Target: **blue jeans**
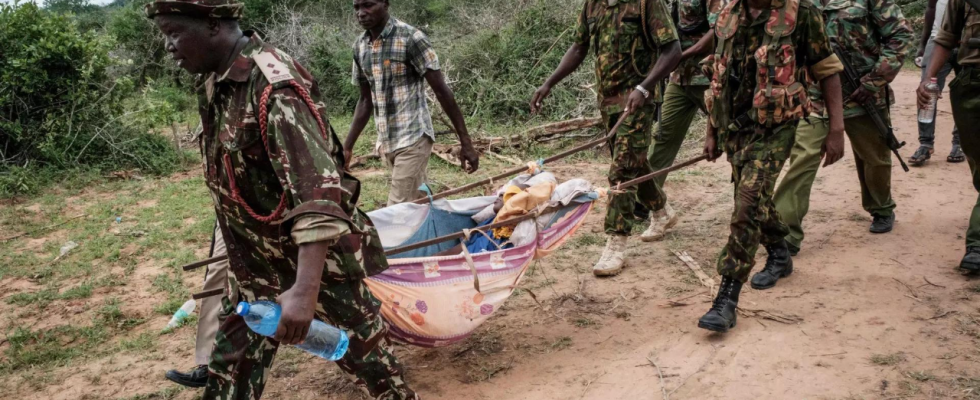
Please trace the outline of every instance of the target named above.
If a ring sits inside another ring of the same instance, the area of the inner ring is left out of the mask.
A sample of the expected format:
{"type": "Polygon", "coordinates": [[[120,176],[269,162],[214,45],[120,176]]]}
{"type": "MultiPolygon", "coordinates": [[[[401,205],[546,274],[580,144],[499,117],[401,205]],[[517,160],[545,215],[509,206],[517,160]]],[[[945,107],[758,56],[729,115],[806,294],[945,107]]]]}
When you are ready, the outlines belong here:
{"type": "MultiPolygon", "coordinates": [[[[920,146],[930,148],[934,148],[935,136],[935,112],[933,123],[918,123],[919,137],[920,146]]],[[[953,71],[953,64],[956,59],[956,54],[954,51],[936,76],[939,88],[945,87],[945,83],[947,76],[953,71]]],[[[922,79],[926,78],[926,73],[928,69],[928,63],[932,57],[933,50],[935,46],[934,42],[930,39],[925,49],[923,57],[922,79]]],[[[954,124],[952,143],[954,146],[960,144],[960,138],[958,130],[954,124]]]]}

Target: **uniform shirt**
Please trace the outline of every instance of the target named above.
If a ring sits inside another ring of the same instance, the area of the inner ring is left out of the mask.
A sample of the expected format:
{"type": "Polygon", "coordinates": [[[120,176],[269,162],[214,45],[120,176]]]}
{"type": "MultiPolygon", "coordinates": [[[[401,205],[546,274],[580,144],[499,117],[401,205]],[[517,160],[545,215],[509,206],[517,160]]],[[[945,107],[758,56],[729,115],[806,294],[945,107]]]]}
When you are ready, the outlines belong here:
{"type": "Polygon", "coordinates": [[[949,0],[941,30],[933,41],[938,44],[949,49],[959,48],[958,63],[962,66],[980,67],[980,49],[972,49],[968,47],[968,38],[980,38],[980,12],[972,7],[963,0],[949,0]]]}
{"type": "MultiPolygon", "coordinates": [[[[914,36],[900,8],[894,0],[817,0],[813,5],[823,11],[828,36],[839,43],[852,66],[860,76],[862,85],[873,93],[876,106],[880,109],[887,108],[889,99],[894,102],[894,94],[888,85],[899,73],[907,55],[914,36]]],[[[856,102],[849,101],[844,104],[844,117],[849,118],[867,114],[864,108],[856,102]]],[[[814,85],[810,92],[815,105],[814,112],[821,116],[826,113],[819,86],[814,85]]],[[[854,89],[846,85],[846,81],[842,79],[845,100],[854,89]]]]}
{"type": "Polygon", "coordinates": [[[425,94],[425,75],[428,70],[440,70],[439,60],[427,36],[417,29],[390,16],[382,33],[373,42],[369,31],[365,32],[353,45],[354,60],[352,70],[354,84],[368,83],[371,89],[377,135],[377,147],[384,154],[415,145],[424,135],[434,139],[434,131],[425,94]]]}
{"type": "Polygon", "coordinates": [[[262,42],[258,35],[246,31],[249,41],[226,72],[209,75],[199,96],[199,107],[203,128],[200,140],[206,180],[215,205],[218,222],[227,245],[231,269],[240,287],[258,298],[273,298],[281,289],[290,287],[295,277],[299,244],[323,241],[331,242],[324,269],[323,281],[352,278],[361,278],[381,272],[387,267],[380,241],[368,218],[355,208],[360,188],[357,179],[337,168],[343,161],[342,148],[326,117],[317,84],[306,70],[286,54],[262,42]],[[323,119],[326,135],[325,139],[314,114],[294,88],[276,80],[267,102],[267,134],[263,138],[259,123],[262,92],[269,84],[256,59],[276,77],[291,77],[305,87],[323,119]],[[276,209],[285,190],[286,194],[286,211],[280,221],[262,222],[245,209],[246,204],[262,217],[276,209]],[[238,186],[240,198],[233,196],[232,185],[238,186]]]}
{"type": "MultiPolygon", "coordinates": [[[[596,55],[595,63],[599,103],[602,110],[608,113],[615,113],[622,110],[625,102],[632,90],[644,80],[657,59],[657,50],[647,48],[641,17],[641,0],[586,0],[583,10],[578,20],[574,42],[580,45],[591,46],[596,55]]],[[[653,46],[660,48],[678,39],[678,35],[667,10],[663,0],[647,0],[647,27],[653,46]]]]}
{"type": "MultiPolygon", "coordinates": [[[[726,0],[675,0],[671,7],[677,10],[677,29],[682,50],[687,50],[698,42],[716,21],[718,14],[726,3],[726,0]]],[[[693,57],[680,63],[677,68],[670,76],[670,82],[683,86],[708,86],[711,78],[704,75],[699,64],[704,57],[693,57]]]]}
{"type": "MultiPolygon", "coordinates": [[[[757,66],[754,53],[762,44],[766,36],[765,25],[770,16],[770,10],[764,10],[752,21],[745,0],[741,2],[739,27],[734,37],[733,49],[732,74],[738,77],[739,84],[733,91],[732,119],[751,111],[756,87],[757,66]]],[[[798,69],[809,68],[813,81],[817,82],[842,70],[841,64],[832,51],[820,12],[807,0],[800,0],[796,26],[790,38],[796,45],[796,59],[798,69]]],[[[818,83],[808,83],[812,87],[818,83]]],[[[803,77],[801,72],[797,77],[803,77]]]]}

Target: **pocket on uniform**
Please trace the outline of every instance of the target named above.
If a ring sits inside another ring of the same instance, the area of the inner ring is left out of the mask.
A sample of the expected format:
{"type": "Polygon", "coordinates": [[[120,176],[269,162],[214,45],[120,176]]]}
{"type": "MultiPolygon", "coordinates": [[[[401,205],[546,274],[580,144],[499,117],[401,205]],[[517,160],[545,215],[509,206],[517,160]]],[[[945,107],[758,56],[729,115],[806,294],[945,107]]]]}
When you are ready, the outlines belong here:
{"type": "Polygon", "coordinates": [[[227,151],[232,152],[242,151],[251,147],[260,142],[261,136],[259,129],[258,124],[254,124],[257,126],[225,126],[219,131],[218,138],[222,145],[227,151]]]}
{"type": "MultiPolygon", "coordinates": [[[[773,85],[790,85],[796,82],[796,62],[795,47],[790,42],[779,46],[772,50],[778,52],[775,55],[775,64],[773,67],[773,85]]],[[[769,68],[770,47],[763,46],[758,48],[755,53],[755,57],[758,68],[758,76],[759,82],[768,82],[770,73],[769,68]]]]}
{"type": "Polygon", "coordinates": [[[618,48],[621,53],[631,53],[638,47],[642,32],[641,21],[639,17],[623,17],[618,40],[618,48]]]}

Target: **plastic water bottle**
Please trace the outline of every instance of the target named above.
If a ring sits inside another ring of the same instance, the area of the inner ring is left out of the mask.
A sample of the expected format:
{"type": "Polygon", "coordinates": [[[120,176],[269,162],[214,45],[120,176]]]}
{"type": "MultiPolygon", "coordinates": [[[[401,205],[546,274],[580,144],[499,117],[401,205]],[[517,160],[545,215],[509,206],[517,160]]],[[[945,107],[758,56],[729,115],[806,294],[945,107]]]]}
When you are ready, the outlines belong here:
{"type": "Polygon", "coordinates": [[[938,84],[937,78],[931,78],[929,83],[926,85],[926,89],[930,96],[929,102],[923,107],[918,110],[918,122],[928,124],[933,123],[936,113],[936,108],[941,89],[938,84]]]}
{"type": "MultiPolygon", "coordinates": [[[[299,348],[312,354],[331,361],[339,360],[347,351],[349,340],[345,332],[337,328],[317,320],[313,320],[308,334],[304,341],[295,347],[299,348]]],[[[270,301],[258,301],[251,303],[241,302],[237,305],[236,313],[244,318],[247,325],[255,332],[263,336],[272,337],[275,333],[278,327],[281,315],[281,305],[270,301]]]]}
{"type": "Polygon", "coordinates": [[[175,328],[185,321],[196,308],[196,302],[192,299],[184,303],[175,313],[167,325],[163,330],[170,330],[175,328]]]}

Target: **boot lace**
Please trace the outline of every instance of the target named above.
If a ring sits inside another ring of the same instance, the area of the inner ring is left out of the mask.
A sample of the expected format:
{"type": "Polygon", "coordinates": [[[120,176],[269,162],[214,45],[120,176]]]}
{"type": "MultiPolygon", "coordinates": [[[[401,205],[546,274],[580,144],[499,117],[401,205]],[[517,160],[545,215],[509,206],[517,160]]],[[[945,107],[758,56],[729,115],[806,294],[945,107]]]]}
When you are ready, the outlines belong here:
{"type": "Polygon", "coordinates": [[[724,308],[730,295],[732,288],[731,282],[728,280],[723,280],[720,287],[717,295],[713,302],[712,306],[710,310],[714,311],[721,312],[724,308]]]}

